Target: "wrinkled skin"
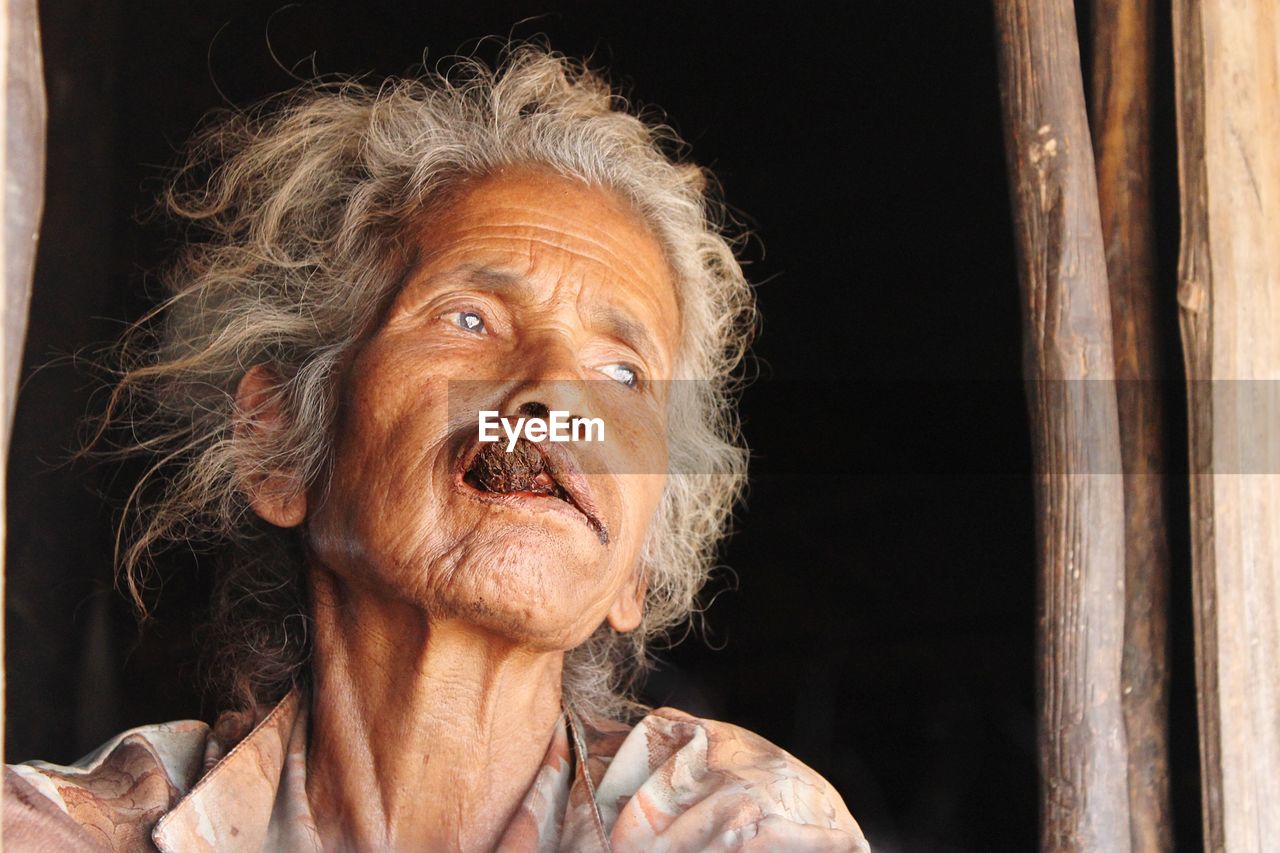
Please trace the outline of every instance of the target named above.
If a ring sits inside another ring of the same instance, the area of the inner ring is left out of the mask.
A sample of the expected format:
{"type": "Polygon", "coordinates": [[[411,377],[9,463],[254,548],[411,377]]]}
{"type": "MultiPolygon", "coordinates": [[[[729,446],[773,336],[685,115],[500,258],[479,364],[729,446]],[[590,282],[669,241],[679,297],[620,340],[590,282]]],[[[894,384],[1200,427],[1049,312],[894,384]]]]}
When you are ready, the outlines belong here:
{"type": "MultiPolygon", "coordinates": [[[[314,623],[312,734],[308,752],[308,796],[325,844],[332,849],[411,848],[489,849],[531,781],[560,715],[562,656],[606,621],[619,632],[638,626],[644,592],[640,550],[665,482],[664,382],[671,377],[680,325],[672,277],[656,239],[628,206],[609,192],[538,172],[510,169],[469,185],[454,202],[415,225],[420,257],[383,323],[349,366],[330,490],[302,492],[288,469],[253,475],[248,486],[258,515],[277,526],[302,526],[309,554],[314,623]],[[545,471],[528,455],[516,468],[478,455],[476,413],[483,408],[510,414],[532,405],[605,420],[609,440],[603,445],[558,445],[545,471]]],[[[257,368],[241,384],[242,403],[248,411],[272,378],[257,368]]],[[[270,430],[281,416],[268,410],[252,428],[270,430]]]]}

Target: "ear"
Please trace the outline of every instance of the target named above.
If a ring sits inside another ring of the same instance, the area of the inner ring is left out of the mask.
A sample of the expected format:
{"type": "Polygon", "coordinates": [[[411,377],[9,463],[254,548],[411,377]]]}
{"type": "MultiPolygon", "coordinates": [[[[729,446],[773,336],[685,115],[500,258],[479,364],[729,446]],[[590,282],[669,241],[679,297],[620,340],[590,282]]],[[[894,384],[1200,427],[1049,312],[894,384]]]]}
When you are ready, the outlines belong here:
{"type": "Polygon", "coordinates": [[[637,568],[629,582],[624,584],[607,615],[607,621],[614,630],[620,633],[626,633],[636,629],[641,624],[645,597],[647,590],[647,568],[642,566],[637,568]]]}
{"type": "MultiPolygon", "coordinates": [[[[259,517],[271,524],[285,528],[297,526],[305,519],[307,512],[305,486],[298,475],[290,468],[261,468],[238,471],[242,487],[249,498],[250,505],[259,517]]],[[[286,418],[273,391],[277,383],[276,377],[262,364],[250,369],[240,381],[235,401],[236,417],[234,430],[237,440],[267,442],[286,427],[286,418]]]]}

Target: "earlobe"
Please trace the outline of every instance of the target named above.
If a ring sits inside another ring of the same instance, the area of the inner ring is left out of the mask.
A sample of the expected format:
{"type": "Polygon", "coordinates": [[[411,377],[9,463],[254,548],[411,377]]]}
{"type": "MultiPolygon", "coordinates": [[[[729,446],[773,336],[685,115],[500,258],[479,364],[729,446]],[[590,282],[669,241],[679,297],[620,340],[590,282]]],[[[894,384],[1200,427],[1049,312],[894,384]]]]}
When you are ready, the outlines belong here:
{"type": "MultiPolygon", "coordinates": [[[[305,486],[295,472],[290,468],[256,467],[237,472],[243,489],[254,512],[268,523],[285,528],[297,526],[306,518],[307,506],[305,486]]],[[[270,444],[272,438],[285,428],[285,414],[280,408],[278,398],[273,393],[276,379],[264,365],[257,365],[250,369],[240,381],[235,401],[236,413],[234,430],[237,441],[253,443],[270,444]]]]}
{"type": "Polygon", "coordinates": [[[610,626],[619,633],[627,633],[636,629],[642,621],[644,600],[647,590],[647,568],[640,567],[633,575],[633,581],[623,586],[608,613],[607,620],[610,626]]]}

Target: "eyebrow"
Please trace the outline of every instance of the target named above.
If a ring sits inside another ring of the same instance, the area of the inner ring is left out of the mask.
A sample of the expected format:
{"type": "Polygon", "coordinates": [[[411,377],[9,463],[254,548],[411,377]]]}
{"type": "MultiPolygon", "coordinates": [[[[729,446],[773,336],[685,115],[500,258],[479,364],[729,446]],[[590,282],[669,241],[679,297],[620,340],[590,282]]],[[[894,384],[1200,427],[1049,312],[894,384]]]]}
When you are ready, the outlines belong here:
{"type": "Polygon", "coordinates": [[[644,360],[654,367],[660,366],[664,363],[658,354],[658,348],[646,327],[624,312],[613,306],[605,306],[591,311],[594,321],[600,323],[609,334],[638,352],[644,360]]]}
{"type": "MultiPolygon", "coordinates": [[[[655,367],[664,364],[655,341],[646,327],[623,310],[611,305],[606,305],[590,309],[590,319],[601,326],[608,333],[636,351],[646,362],[655,367]]],[[[512,272],[487,266],[468,264],[457,269],[451,277],[456,276],[483,290],[498,291],[526,286],[523,276],[512,272]]]]}
{"type": "Polygon", "coordinates": [[[470,283],[485,290],[501,290],[523,284],[523,278],[515,273],[481,265],[467,264],[457,269],[454,274],[465,279],[470,283]]]}

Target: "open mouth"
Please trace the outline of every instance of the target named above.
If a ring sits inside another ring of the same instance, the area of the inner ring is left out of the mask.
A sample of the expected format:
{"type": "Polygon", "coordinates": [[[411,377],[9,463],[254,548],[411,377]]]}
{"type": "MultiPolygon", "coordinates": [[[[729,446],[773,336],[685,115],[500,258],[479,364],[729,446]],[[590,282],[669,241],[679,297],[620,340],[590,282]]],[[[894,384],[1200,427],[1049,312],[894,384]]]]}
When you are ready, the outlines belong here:
{"type": "Polygon", "coordinates": [[[562,469],[545,455],[538,446],[521,438],[510,453],[498,442],[480,444],[478,451],[473,453],[464,470],[462,479],[469,486],[482,493],[537,498],[562,501],[577,510],[602,543],[608,545],[608,533],[584,493],[585,485],[567,484],[562,480],[580,481],[580,477],[562,469]]]}

